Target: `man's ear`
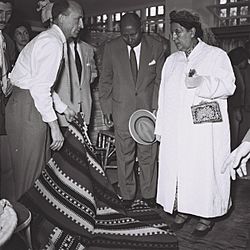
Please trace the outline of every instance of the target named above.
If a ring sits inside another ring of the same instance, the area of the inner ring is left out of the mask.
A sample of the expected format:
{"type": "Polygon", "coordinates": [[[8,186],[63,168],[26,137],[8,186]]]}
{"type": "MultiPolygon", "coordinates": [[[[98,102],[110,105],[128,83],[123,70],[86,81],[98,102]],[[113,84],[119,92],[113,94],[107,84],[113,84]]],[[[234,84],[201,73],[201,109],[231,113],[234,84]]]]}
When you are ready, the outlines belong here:
{"type": "Polygon", "coordinates": [[[191,30],[191,37],[194,38],[196,33],[196,28],[194,27],[192,28],[191,28],[190,32],[191,30]]]}
{"type": "Polygon", "coordinates": [[[58,16],[58,20],[59,24],[62,24],[64,20],[65,16],[66,15],[60,14],[58,16]]]}

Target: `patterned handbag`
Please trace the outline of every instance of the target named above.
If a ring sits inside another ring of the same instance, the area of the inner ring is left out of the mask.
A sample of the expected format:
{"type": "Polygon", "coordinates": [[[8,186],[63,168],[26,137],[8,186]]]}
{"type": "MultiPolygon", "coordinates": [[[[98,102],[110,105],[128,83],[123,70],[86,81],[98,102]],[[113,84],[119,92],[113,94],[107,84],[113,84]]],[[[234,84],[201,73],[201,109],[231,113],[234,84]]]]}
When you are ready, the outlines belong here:
{"type": "Polygon", "coordinates": [[[222,122],[222,117],[220,109],[219,103],[215,101],[211,102],[201,102],[200,104],[191,106],[191,110],[194,124],[207,123],[218,122],[222,122]]]}

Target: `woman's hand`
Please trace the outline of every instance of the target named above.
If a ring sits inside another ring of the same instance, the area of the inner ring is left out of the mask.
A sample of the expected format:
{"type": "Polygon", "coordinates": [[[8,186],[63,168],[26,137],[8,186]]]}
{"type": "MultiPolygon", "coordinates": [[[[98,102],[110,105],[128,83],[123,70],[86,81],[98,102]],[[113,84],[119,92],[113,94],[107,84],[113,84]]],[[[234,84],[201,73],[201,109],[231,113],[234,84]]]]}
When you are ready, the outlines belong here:
{"type": "Polygon", "coordinates": [[[202,80],[201,76],[200,76],[195,75],[191,77],[187,76],[186,75],[185,81],[186,87],[189,88],[196,88],[201,85],[202,80]]]}

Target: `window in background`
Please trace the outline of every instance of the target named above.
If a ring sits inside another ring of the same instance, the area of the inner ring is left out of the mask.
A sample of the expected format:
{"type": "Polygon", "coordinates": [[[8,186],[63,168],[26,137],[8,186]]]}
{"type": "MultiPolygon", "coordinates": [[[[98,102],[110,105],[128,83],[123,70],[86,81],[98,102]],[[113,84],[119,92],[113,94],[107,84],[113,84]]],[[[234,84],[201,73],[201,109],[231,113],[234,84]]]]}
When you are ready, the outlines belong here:
{"type": "Polygon", "coordinates": [[[215,5],[208,6],[208,8],[214,15],[216,19],[216,25],[219,27],[228,26],[249,25],[250,23],[250,0],[217,0],[217,4],[215,5]]]}
{"type": "MultiPolygon", "coordinates": [[[[141,17],[142,16],[146,17],[147,18],[143,21],[145,25],[145,30],[146,32],[150,32],[164,34],[165,26],[164,22],[165,18],[165,6],[163,5],[159,5],[157,6],[153,6],[147,7],[143,9],[136,9],[132,11],[141,17]],[[142,15],[142,11],[144,11],[144,15],[142,15]]],[[[108,27],[108,20],[109,16],[111,18],[112,26],[112,30],[108,30],[118,32],[119,30],[119,23],[123,14],[125,14],[125,12],[116,12],[118,13],[113,13],[109,15],[105,14],[86,18],[86,26],[87,24],[89,30],[96,31],[107,31],[108,27]]]]}
{"type": "Polygon", "coordinates": [[[152,33],[157,33],[164,34],[165,27],[164,23],[165,17],[165,6],[163,5],[159,5],[161,6],[155,6],[147,8],[146,9],[146,22],[145,20],[146,26],[145,24],[146,30],[144,31],[152,33]]]}

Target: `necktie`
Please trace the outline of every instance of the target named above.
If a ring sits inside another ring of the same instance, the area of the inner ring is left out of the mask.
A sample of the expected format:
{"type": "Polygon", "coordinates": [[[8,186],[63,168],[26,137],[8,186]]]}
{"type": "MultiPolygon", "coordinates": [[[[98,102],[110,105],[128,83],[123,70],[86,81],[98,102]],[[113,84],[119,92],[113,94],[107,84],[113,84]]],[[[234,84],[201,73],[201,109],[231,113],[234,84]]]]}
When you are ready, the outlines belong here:
{"type": "Polygon", "coordinates": [[[131,46],[130,55],[130,63],[132,75],[135,83],[136,83],[138,73],[138,69],[136,57],[134,49],[131,46]]]}
{"type": "Polygon", "coordinates": [[[71,51],[68,41],[67,43],[67,52],[68,62],[69,78],[70,84],[69,82],[70,88],[70,101],[73,102],[73,88],[72,77],[71,62],[72,64],[71,59],[71,51]]]}
{"type": "Polygon", "coordinates": [[[77,41],[74,41],[74,45],[75,57],[75,62],[77,70],[77,71],[79,78],[79,82],[81,79],[82,67],[81,60],[79,54],[77,50],[77,41]]]}
{"type": "Polygon", "coordinates": [[[5,60],[4,51],[6,46],[3,35],[1,29],[0,31],[0,75],[1,87],[4,94],[6,93],[7,85],[7,69],[5,60]]]}

